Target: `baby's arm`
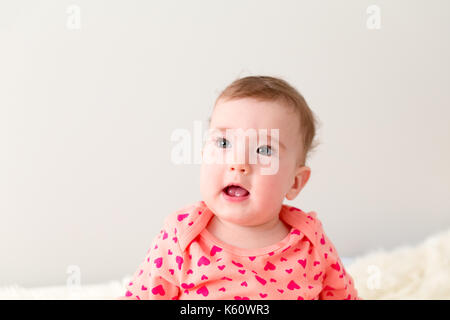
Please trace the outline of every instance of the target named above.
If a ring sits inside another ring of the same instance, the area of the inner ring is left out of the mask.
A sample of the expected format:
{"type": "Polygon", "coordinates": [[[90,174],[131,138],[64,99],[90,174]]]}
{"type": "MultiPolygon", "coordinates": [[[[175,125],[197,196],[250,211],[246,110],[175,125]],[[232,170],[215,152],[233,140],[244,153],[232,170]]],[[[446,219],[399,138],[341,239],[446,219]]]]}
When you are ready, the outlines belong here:
{"type": "Polygon", "coordinates": [[[178,241],[173,229],[169,227],[165,224],[159,235],[155,237],[146,255],[144,260],[139,266],[133,276],[130,283],[126,287],[125,295],[118,298],[118,300],[175,300],[179,298],[180,288],[178,282],[178,278],[183,260],[178,241]]]}
{"type": "Polygon", "coordinates": [[[319,300],[361,300],[354,285],[354,281],[350,274],[347,273],[335,247],[323,230],[321,222],[317,218],[316,222],[317,224],[317,232],[318,236],[317,241],[317,245],[321,250],[322,261],[324,262],[325,268],[323,282],[323,288],[319,295],[319,300]]]}

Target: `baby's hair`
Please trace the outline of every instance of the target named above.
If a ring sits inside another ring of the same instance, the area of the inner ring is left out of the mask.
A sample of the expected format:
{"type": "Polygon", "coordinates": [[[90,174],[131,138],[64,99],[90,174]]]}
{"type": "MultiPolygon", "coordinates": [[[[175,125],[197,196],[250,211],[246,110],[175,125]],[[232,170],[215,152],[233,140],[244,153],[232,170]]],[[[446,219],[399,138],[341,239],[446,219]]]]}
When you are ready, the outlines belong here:
{"type": "Polygon", "coordinates": [[[317,147],[318,142],[314,140],[316,134],[317,118],[314,113],[309,107],[303,96],[297,90],[284,80],[278,78],[267,76],[248,76],[236,80],[226,87],[220,94],[216,100],[214,106],[214,108],[219,100],[226,101],[243,98],[253,98],[262,101],[281,101],[286,103],[282,105],[287,105],[292,106],[299,116],[300,128],[299,134],[301,138],[301,152],[298,158],[297,165],[305,166],[309,154],[317,147]]]}

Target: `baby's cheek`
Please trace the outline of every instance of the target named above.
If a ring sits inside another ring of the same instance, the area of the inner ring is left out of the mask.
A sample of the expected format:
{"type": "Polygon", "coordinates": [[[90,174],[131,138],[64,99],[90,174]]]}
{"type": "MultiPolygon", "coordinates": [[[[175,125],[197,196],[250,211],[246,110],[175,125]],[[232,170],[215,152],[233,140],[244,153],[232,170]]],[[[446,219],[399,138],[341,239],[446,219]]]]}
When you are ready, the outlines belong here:
{"type": "Polygon", "coordinates": [[[226,163],[227,159],[227,153],[222,149],[215,147],[210,144],[209,144],[204,147],[202,155],[202,164],[211,165],[218,165],[226,163]]]}
{"type": "Polygon", "coordinates": [[[266,200],[277,199],[283,191],[282,185],[283,186],[281,179],[277,176],[275,175],[271,175],[273,176],[260,176],[256,182],[257,188],[257,193],[259,197],[263,199],[266,198],[268,199],[266,200]]]}
{"type": "Polygon", "coordinates": [[[216,193],[222,182],[219,180],[220,174],[220,166],[216,165],[212,165],[202,164],[200,172],[200,188],[203,195],[216,193]]]}
{"type": "Polygon", "coordinates": [[[263,176],[266,175],[278,175],[280,171],[280,166],[279,159],[275,156],[269,157],[261,155],[256,156],[256,165],[254,166],[255,170],[255,174],[256,173],[263,176]]]}

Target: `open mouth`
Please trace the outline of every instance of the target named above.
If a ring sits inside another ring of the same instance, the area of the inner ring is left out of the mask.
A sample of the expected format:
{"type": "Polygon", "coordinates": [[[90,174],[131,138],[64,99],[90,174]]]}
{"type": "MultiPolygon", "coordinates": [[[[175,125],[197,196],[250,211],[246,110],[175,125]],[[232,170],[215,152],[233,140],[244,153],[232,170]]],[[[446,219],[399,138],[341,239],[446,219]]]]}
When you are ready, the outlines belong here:
{"type": "Polygon", "coordinates": [[[239,185],[235,184],[231,184],[229,185],[223,189],[223,192],[230,197],[239,198],[243,198],[249,196],[250,193],[243,187],[239,185]]]}

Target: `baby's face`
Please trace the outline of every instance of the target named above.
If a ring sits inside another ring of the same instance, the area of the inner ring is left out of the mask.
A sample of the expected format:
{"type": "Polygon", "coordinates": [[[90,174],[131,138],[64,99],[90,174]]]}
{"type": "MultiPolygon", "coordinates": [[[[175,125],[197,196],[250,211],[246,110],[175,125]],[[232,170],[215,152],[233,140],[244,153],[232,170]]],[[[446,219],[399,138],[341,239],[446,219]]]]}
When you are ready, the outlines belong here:
{"type": "Polygon", "coordinates": [[[310,171],[308,167],[296,165],[302,150],[299,128],[298,116],[293,110],[278,104],[281,102],[260,101],[250,98],[244,98],[230,101],[218,101],[211,117],[209,135],[202,152],[203,160],[201,167],[200,187],[203,200],[207,205],[220,219],[243,226],[251,226],[263,224],[274,219],[279,213],[284,197],[290,200],[294,199],[309,179],[310,171]],[[240,184],[250,193],[245,198],[231,197],[233,190],[228,196],[225,187],[233,183],[240,184]],[[252,143],[247,133],[252,131],[256,133],[257,140],[252,143]],[[270,135],[278,130],[278,142],[270,135]],[[219,158],[225,161],[212,161],[219,158]],[[208,155],[208,161],[205,161],[205,155],[208,155]],[[278,170],[268,170],[274,167],[278,170]],[[229,129],[222,131],[218,128],[229,129]],[[259,131],[265,128],[265,132],[259,131]]]}

